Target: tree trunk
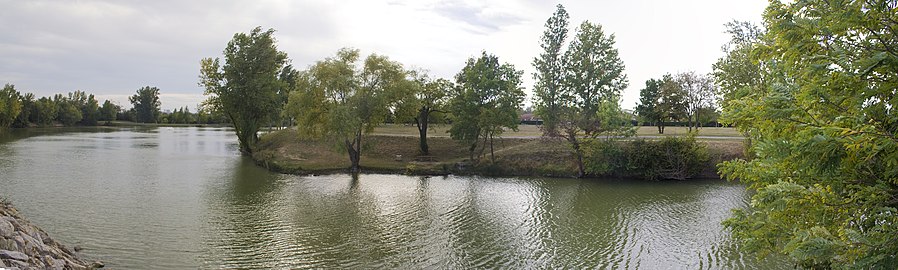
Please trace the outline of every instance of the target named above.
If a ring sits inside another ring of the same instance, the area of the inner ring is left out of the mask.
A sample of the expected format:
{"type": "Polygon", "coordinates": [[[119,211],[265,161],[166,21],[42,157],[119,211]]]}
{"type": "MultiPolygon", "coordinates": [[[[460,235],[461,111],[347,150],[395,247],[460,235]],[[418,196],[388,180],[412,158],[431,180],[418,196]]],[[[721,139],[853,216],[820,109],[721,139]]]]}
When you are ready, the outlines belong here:
{"type": "Polygon", "coordinates": [[[489,135],[490,152],[491,156],[491,160],[494,164],[495,162],[494,150],[493,143],[494,143],[493,139],[493,135],[492,131],[489,135]]]}
{"type": "Polygon", "coordinates": [[[577,177],[582,178],[586,176],[583,160],[583,153],[575,132],[568,132],[567,140],[571,145],[576,154],[577,160],[576,158],[578,169],[578,173],[577,177]]]}
{"type": "Polygon", "coordinates": [[[351,164],[350,169],[350,174],[356,174],[360,173],[360,165],[361,139],[361,130],[358,130],[353,141],[347,139],[343,141],[346,145],[350,160],[351,164]]]}
{"type": "Polygon", "coordinates": [[[419,144],[420,150],[422,155],[429,155],[429,147],[427,141],[428,122],[429,114],[429,109],[423,108],[419,110],[419,116],[415,119],[419,133],[419,144]]]}

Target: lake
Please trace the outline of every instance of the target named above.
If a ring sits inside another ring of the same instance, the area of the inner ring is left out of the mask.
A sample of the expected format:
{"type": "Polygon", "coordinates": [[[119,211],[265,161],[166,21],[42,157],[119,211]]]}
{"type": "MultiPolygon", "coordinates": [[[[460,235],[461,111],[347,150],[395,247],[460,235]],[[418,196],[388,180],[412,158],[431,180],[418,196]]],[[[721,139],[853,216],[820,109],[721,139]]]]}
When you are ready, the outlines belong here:
{"type": "Polygon", "coordinates": [[[750,197],[744,186],[720,180],[700,180],[677,182],[652,182],[592,179],[499,178],[459,176],[435,177],[365,174],[356,178],[346,175],[300,176],[271,173],[238,154],[234,131],[220,128],[89,128],[61,129],[7,130],[0,138],[0,197],[6,197],[28,218],[66,245],[83,247],[82,255],[101,260],[112,269],[327,268],[514,268],[707,269],[780,269],[792,266],[779,258],[760,260],[739,251],[720,222],[730,215],[730,209],[745,207],[750,197]]]}

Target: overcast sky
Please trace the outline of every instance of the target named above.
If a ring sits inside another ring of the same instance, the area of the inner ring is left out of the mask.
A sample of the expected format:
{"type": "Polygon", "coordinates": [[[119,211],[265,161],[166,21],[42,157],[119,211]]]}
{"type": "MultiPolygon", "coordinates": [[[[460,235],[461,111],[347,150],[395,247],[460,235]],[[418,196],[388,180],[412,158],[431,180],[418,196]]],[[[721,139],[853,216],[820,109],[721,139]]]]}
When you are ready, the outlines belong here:
{"type": "Polygon", "coordinates": [[[766,0],[704,0],[684,1],[650,0],[607,1],[603,0],[563,1],[513,0],[485,1],[437,0],[339,1],[35,1],[0,0],[0,84],[11,83],[21,92],[31,92],[39,96],[83,90],[130,108],[127,97],[143,86],[155,86],[161,89],[163,110],[187,105],[192,111],[203,98],[198,82],[199,60],[204,57],[218,57],[235,32],[247,32],[257,26],[275,29],[279,49],[287,53],[294,66],[304,69],[315,61],[331,56],[341,47],[355,47],[367,53],[383,54],[410,67],[428,69],[434,77],[452,78],[469,58],[485,50],[525,72],[524,85],[529,96],[533,83],[532,59],[540,53],[539,42],[546,20],[555,10],[555,4],[563,3],[571,17],[571,30],[585,20],[602,25],[606,33],[613,33],[631,85],[624,93],[623,108],[633,108],[646,79],[683,71],[710,72],[711,66],[722,54],[720,47],[728,40],[723,23],[734,20],[760,22],[766,0]]]}

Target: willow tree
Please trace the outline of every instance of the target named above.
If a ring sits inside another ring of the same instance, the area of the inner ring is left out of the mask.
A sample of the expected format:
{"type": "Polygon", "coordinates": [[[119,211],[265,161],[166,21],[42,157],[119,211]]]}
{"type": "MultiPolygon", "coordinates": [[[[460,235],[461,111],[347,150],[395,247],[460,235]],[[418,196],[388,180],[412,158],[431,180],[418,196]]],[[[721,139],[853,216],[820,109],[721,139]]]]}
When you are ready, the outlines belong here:
{"type": "Polygon", "coordinates": [[[372,132],[375,127],[382,124],[395,106],[400,94],[406,92],[403,88],[408,87],[407,74],[400,63],[389,60],[387,57],[374,54],[370,55],[359,65],[360,55],[358,50],[345,48],[337,52],[336,56],[318,62],[297,75],[296,89],[290,94],[288,105],[289,111],[295,114],[298,130],[302,136],[321,138],[335,142],[348,153],[351,164],[350,173],[360,173],[360,163],[364,134],[372,132]]]}
{"type": "Polygon", "coordinates": [[[749,209],[736,211],[725,224],[747,249],[764,254],[774,252],[788,255],[803,267],[819,269],[893,269],[898,263],[898,125],[898,92],[898,3],[894,1],[835,1],[807,0],[786,4],[773,1],[764,13],[764,25],[767,32],[749,46],[751,52],[731,54],[727,57],[749,56],[750,60],[732,59],[716,66],[716,77],[726,89],[724,120],[734,124],[753,139],[754,159],[725,162],[720,170],[726,177],[747,183],[755,191],[749,209]],[[739,70],[759,70],[760,76],[738,74],[739,70]]]}
{"type": "Polygon", "coordinates": [[[258,139],[258,130],[277,116],[279,109],[283,104],[279,94],[287,84],[278,78],[287,60],[287,54],[277,50],[276,41],[273,36],[274,29],[263,30],[258,26],[249,33],[236,33],[223,52],[224,56],[223,66],[217,58],[205,58],[201,60],[200,79],[199,85],[205,88],[206,105],[226,115],[235,129],[239,142],[239,147],[242,154],[249,155],[258,139]]]}

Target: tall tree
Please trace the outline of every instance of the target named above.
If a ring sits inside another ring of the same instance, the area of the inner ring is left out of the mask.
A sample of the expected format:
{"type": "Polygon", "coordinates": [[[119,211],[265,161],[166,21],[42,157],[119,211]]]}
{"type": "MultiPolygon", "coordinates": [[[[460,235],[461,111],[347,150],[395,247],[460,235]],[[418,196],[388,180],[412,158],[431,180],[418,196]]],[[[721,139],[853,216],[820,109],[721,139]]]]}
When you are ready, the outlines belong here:
{"type": "Polygon", "coordinates": [[[82,118],[79,122],[79,124],[84,125],[88,125],[92,126],[97,124],[97,121],[99,117],[99,103],[95,98],[93,94],[88,94],[84,91],[76,90],[76,91],[68,94],[68,101],[77,108],[81,111],[82,118]]]}
{"type": "Polygon", "coordinates": [[[404,122],[410,120],[414,122],[419,132],[419,152],[424,155],[430,155],[429,146],[427,142],[427,134],[431,123],[437,120],[433,115],[444,113],[448,95],[455,86],[452,82],[441,78],[435,80],[428,77],[424,71],[417,71],[410,74],[412,78],[409,82],[411,86],[406,88],[410,92],[401,94],[401,101],[395,114],[399,122],[404,122]]]}
{"type": "Polygon", "coordinates": [[[45,126],[53,124],[53,121],[57,118],[59,109],[55,102],[51,99],[47,97],[42,97],[36,101],[34,105],[34,110],[30,114],[30,122],[34,123],[41,126],[45,126]]]}
{"type": "Polygon", "coordinates": [[[536,71],[533,76],[536,81],[534,88],[534,99],[535,113],[542,119],[543,123],[541,127],[544,135],[550,137],[559,135],[557,126],[559,121],[562,100],[565,66],[562,49],[567,38],[569,16],[564,7],[559,3],[556,11],[545,23],[545,30],[541,39],[540,46],[544,51],[532,61],[536,71]]]}
{"type": "Polygon", "coordinates": [[[224,113],[234,126],[239,142],[241,154],[250,155],[254,146],[258,140],[258,132],[261,127],[277,118],[280,108],[283,104],[279,92],[284,90],[286,84],[278,78],[287,60],[287,54],[277,50],[276,41],[273,36],[274,30],[270,29],[263,31],[261,27],[256,27],[249,33],[236,33],[223,52],[224,56],[224,65],[222,66],[218,58],[205,58],[201,60],[200,79],[199,85],[205,87],[206,102],[209,106],[224,113]]]}
{"type": "Polygon", "coordinates": [[[20,95],[18,91],[16,91],[14,85],[6,84],[0,91],[0,128],[5,128],[10,126],[15,120],[21,111],[22,109],[22,104],[20,100],[20,95]]]}
{"type": "Polygon", "coordinates": [[[120,108],[119,106],[115,104],[108,100],[105,100],[103,104],[99,109],[99,114],[98,121],[104,121],[108,122],[116,120],[117,113],[119,112],[120,108]]]}
{"type": "Polygon", "coordinates": [[[33,93],[26,93],[21,95],[20,99],[22,106],[22,108],[19,114],[16,118],[13,124],[13,127],[23,128],[25,127],[29,127],[31,123],[32,114],[35,110],[35,104],[36,100],[33,93]]]}
{"type": "Polygon", "coordinates": [[[452,117],[452,124],[449,131],[451,138],[470,144],[469,151],[471,160],[476,161],[482,156],[486,148],[489,147],[491,161],[496,161],[493,149],[494,139],[502,134],[505,129],[516,130],[520,121],[518,113],[525,95],[521,86],[521,77],[524,72],[516,70],[511,64],[500,64],[498,57],[483,51],[479,58],[469,58],[465,66],[456,76],[457,86],[450,100],[449,106],[452,117]],[[480,145],[479,155],[474,154],[480,145]]]}
{"type": "Polygon", "coordinates": [[[161,113],[161,102],[159,98],[160,89],[154,87],[146,86],[137,90],[135,95],[129,97],[129,101],[132,103],[134,111],[136,115],[136,122],[145,123],[153,123],[157,122],[161,113]]]}
{"type": "Polygon", "coordinates": [[[772,0],[764,15],[764,25],[767,31],[758,42],[750,45],[749,57],[761,73],[759,77],[746,77],[731,66],[718,66],[719,80],[728,94],[723,117],[753,138],[752,150],[756,158],[723,163],[721,171],[726,177],[748,183],[754,194],[748,209],[735,211],[733,217],[724,223],[745,248],[764,254],[774,252],[788,255],[801,267],[819,269],[893,269],[898,263],[898,140],[898,96],[898,12],[898,1],[833,1],[809,0],[784,3],[772,0]]]}
{"type": "Polygon", "coordinates": [[[625,126],[619,104],[621,92],[628,84],[623,62],[619,58],[617,50],[614,46],[614,35],[605,35],[600,25],[585,21],[580,25],[574,38],[564,56],[567,67],[565,81],[565,85],[560,102],[560,126],[566,139],[573,149],[577,157],[579,176],[585,176],[581,136],[592,139],[609,132],[621,131],[625,126]]]}
{"type": "Polygon", "coordinates": [[[348,153],[351,165],[350,173],[360,173],[360,162],[364,135],[372,132],[375,127],[383,123],[400,98],[398,94],[405,92],[402,88],[408,86],[406,72],[400,63],[390,60],[386,57],[374,54],[368,56],[359,67],[360,52],[355,49],[344,48],[337,52],[336,56],[316,63],[306,71],[298,74],[296,90],[290,95],[288,106],[289,111],[296,114],[297,128],[301,135],[333,140],[348,153]]]}
{"type": "Polygon", "coordinates": [[[664,126],[664,121],[660,108],[661,94],[660,89],[663,83],[663,80],[650,79],[645,82],[646,87],[640,90],[640,104],[637,105],[635,112],[639,116],[640,120],[649,122],[657,126],[659,134],[663,134],[664,126]]]}
{"type": "Polygon", "coordinates": [[[61,94],[55,94],[53,100],[57,108],[56,120],[60,122],[63,126],[72,126],[82,120],[83,116],[80,109],[75,104],[70,98],[61,94]]]}
{"type": "MultiPolygon", "coordinates": [[[[661,80],[661,85],[659,91],[659,97],[660,99],[657,106],[658,114],[662,122],[667,122],[680,121],[686,117],[686,94],[681,84],[670,74],[665,74],[661,80]]],[[[661,132],[663,132],[664,128],[662,125],[661,132]]]]}

